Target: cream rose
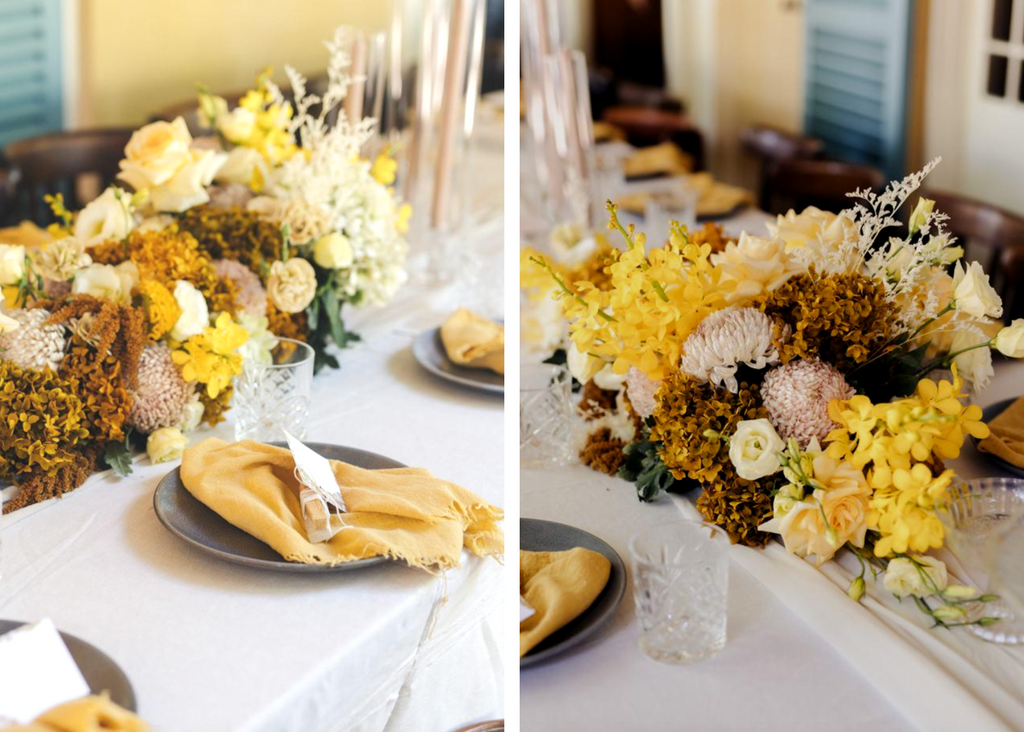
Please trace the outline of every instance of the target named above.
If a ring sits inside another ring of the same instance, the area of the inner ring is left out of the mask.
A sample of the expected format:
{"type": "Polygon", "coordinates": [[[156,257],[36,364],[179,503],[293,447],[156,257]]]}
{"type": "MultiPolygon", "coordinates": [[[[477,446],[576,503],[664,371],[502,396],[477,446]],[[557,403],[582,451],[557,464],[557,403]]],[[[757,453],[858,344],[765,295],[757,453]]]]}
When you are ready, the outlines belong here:
{"type": "Polygon", "coordinates": [[[890,560],[885,571],[883,585],[888,591],[901,598],[912,596],[924,597],[945,589],[948,583],[948,572],[944,563],[932,557],[926,556],[914,556],[915,561],[926,566],[919,568],[910,558],[900,557],[890,560]],[[931,587],[926,582],[922,572],[928,577],[931,587]]]}
{"type": "Polygon", "coordinates": [[[151,462],[155,464],[180,459],[189,441],[178,427],[165,427],[156,430],[148,436],[146,449],[151,462]]]}
{"type": "Polygon", "coordinates": [[[132,290],[139,279],[138,268],[133,262],[125,262],[117,266],[98,264],[92,264],[80,270],[75,274],[72,285],[72,293],[86,295],[107,299],[122,304],[130,303],[132,290]]]}
{"type": "Polygon", "coordinates": [[[203,332],[209,324],[209,315],[208,306],[202,293],[187,281],[181,280],[176,283],[173,295],[182,313],[170,331],[171,338],[180,342],[184,342],[189,338],[203,332]]]}
{"type": "Polygon", "coordinates": [[[848,542],[857,547],[863,547],[867,528],[867,519],[871,491],[863,472],[847,462],[838,462],[821,453],[813,459],[813,470],[815,480],[826,488],[814,490],[814,497],[820,503],[829,526],[835,533],[833,537],[837,548],[842,546],[848,542]]]}
{"type": "Polygon", "coordinates": [[[131,195],[122,189],[110,186],[101,195],[85,206],[77,216],[74,226],[74,234],[87,248],[111,239],[121,240],[130,233],[136,224],[130,204],[131,195]]]}
{"type": "Polygon", "coordinates": [[[0,285],[4,286],[17,284],[25,274],[25,247],[20,245],[0,244],[0,285]]]}
{"type": "Polygon", "coordinates": [[[988,276],[978,262],[971,262],[965,270],[961,262],[957,262],[954,272],[953,284],[954,290],[953,294],[956,308],[976,318],[988,317],[997,318],[1002,317],[1002,303],[998,294],[990,284],[988,276]]]}
{"type": "Polygon", "coordinates": [[[121,172],[118,176],[137,190],[163,185],[176,175],[180,169],[190,162],[191,158],[190,150],[192,139],[183,117],[178,117],[173,122],[159,121],[144,126],[134,132],[125,150],[125,158],[120,163],[121,172]]]}
{"type": "Polygon", "coordinates": [[[1011,358],[1024,358],[1024,319],[1014,319],[1010,326],[1001,329],[995,339],[995,346],[998,351],[1004,355],[1011,358]]]}
{"type": "Polygon", "coordinates": [[[739,476],[747,480],[757,480],[777,472],[782,467],[777,454],[785,449],[785,443],[767,419],[741,420],[729,441],[729,456],[739,476]]]}
{"type": "Polygon", "coordinates": [[[14,331],[20,327],[20,323],[15,319],[8,316],[2,312],[0,312],[0,335],[14,331]]]}
{"type": "Polygon", "coordinates": [[[314,246],[314,261],[321,267],[332,270],[351,266],[353,259],[353,250],[349,239],[341,234],[334,232],[321,237],[316,242],[314,246]]]}
{"type": "MultiPolygon", "coordinates": [[[[977,347],[959,354],[953,358],[959,374],[969,381],[974,390],[983,389],[994,375],[991,352],[990,347],[977,347]]],[[[961,351],[988,340],[987,336],[968,330],[960,330],[955,333],[950,343],[951,352],[961,351]]]]}
{"type": "Polygon", "coordinates": [[[211,184],[217,172],[226,159],[225,154],[209,150],[192,150],[187,161],[167,182],[150,190],[150,201],[156,210],[164,212],[182,212],[192,207],[210,201],[206,187],[211,184]]]}
{"type": "Polygon", "coordinates": [[[317,284],[315,272],[308,261],[300,257],[294,257],[285,262],[277,261],[272,264],[267,285],[268,298],[283,312],[294,313],[300,312],[308,306],[316,294],[317,284]]]}
{"type": "Polygon", "coordinates": [[[771,238],[751,236],[744,232],[737,243],[728,243],[723,252],[711,255],[712,263],[721,266],[726,279],[735,282],[735,288],[726,296],[730,304],[745,301],[776,289],[801,271],[799,267],[786,252],[786,243],[780,238],[771,238]]]}

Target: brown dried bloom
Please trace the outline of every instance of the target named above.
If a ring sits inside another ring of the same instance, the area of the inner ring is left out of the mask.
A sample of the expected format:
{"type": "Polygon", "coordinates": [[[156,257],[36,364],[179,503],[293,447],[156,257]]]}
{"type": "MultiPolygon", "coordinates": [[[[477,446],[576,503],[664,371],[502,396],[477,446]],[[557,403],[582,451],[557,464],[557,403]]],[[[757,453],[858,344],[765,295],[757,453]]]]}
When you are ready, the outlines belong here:
{"type": "Polygon", "coordinates": [[[148,340],[148,327],[145,315],[141,309],[125,305],[119,305],[109,300],[86,295],[69,295],[52,304],[53,314],[47,322],[53,324],[65,323],[89,313],[93,315],[90,329],[95,341],[95,352],[105,354],[122,363],[122,373],[128,388],[134,388],[139,357],[148,340]]]}
{"type": "Polygon", "coordinates": [[[86,344],[75,341],[61,366],[61,375],[75,385],[76,393],[82,402],[89,439],[103,443],[124,440],[124,427],[131,411],[132,399],[124,384],[122,362],[111,355],[103,355],[86,344]]]}
{"type": "Polygon", "coordinates": [[[757,527],[772,517],[772,501],[771,494],[775,487],[773,478],[759,481],[739,481],[735,483],[720,482],[705,486],[697,501],[697,508],[708,521],[724,529],[732,542],[754,547],[763,547],[772,536],[768,533],[759,531],[757,527]]]}
{"type": "Polygon", "coordinates": [[[698,246],[705,244],[711,245],[711,253],[720,253],[725,251],[727,244],[735,242],[737,240],[725,236],[723,227],[712,222],[705,222],[702,228],[694,230],[690,232],[690,241],[698,246]]]}
{"type": "Polygon", "coordinates": [[[330,231],[330,221],[328,213],[321,207],[302,200],[294,199],[287,200],[264,196],[258,196],[247,203],[247,210],[258,214],[264,219],[280,227],[288,225],[290,240],[297,245],[303,245],[317,240],[330,231]]]}
{"type": "Polygon", "coordinates": [[[282,249],[282,237],[279,227],[270,221],[264,220],[257,213],[239,208],[217,209],[206,206],[196,206],[181,214],[178,221],[179,228],[193,235],[202,249],[212,260],[221,259],[237,260],[254,271],[265,281],[269,274],[270,263],[281,259],[282,249]]]}
{"type": "Polygon", "coordinates": [[[595,431],[587,436],[586,443],[579,453],[581,461],[593,470],[615,476],[626,458],[624,451],[626,444],[623,440],[613,437],[611,430],[605,427],[595,431]]]}
{"type": "Polygon", "coordinates": [[[14,498],[4,504],[3,509],[4,514],[10,513],[24,507],[52,498],[58,498],[80,486],[97,468],[98,458],[104,448],[99,443],[92,443],[80,447],[77,452],[72,453],[69,460],[63,464],[52,473],[41,473],[33,475],[21,485],[14,498]]]}
{"type": "Polygon", "coordinates": [[[615,410],[618,391],[613,391],[601,389],[592,378],[583,387],[581,400],[578,406],[578,410],[585,419],[591,419],[599,417],[606,412],[615,410]]]}
{"type": "Polygon", "coordinates": [[[202,421],[212,427],[225,420],[224,414],[230,409],[230,405],[233,394],[233,385],[229,385],[218,393],[217,397],[213,398],[209,397],[206,389],[199,389],[198,391],[204,410],[202,421]]]}

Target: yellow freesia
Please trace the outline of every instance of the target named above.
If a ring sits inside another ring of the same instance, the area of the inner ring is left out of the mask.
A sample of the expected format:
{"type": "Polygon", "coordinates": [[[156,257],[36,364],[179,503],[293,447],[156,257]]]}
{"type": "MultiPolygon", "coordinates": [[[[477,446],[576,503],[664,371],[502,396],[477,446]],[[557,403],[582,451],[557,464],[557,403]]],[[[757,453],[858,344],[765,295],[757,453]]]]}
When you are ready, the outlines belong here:
{"type": "Polygon", "coordinates": [[[214,400],[230,383],[232,378],[242,372],[242,356],[236,352],[248,339],[248,332],[232,320],[229,314],[221,313],[213,327],[209,326],[201,333],[188,339],[181,349],[172,352],[173,362],[182,367],[182,376],[187,381],[205,384],[208,396],[214,400]]]}

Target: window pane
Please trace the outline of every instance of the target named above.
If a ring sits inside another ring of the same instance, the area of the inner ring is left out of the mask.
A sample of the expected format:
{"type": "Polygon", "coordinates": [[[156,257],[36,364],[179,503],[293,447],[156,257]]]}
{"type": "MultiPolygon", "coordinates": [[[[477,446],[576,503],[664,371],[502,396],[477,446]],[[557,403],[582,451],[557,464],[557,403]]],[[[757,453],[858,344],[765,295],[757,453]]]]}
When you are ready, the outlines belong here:
{"type": "Polygon", "coordinates": [[[993,7],[992,39],[1007,41],[1010,39],[1010,29],[1013,5],[1013,0],[994,0],[993,7]]]}
{"type": "Polygon", "coordinates": [[[988,94],[1002,98],[1006,93],[1008,62],[1007,56],[990,55],[989,60],[987,87],[988,94]]]}

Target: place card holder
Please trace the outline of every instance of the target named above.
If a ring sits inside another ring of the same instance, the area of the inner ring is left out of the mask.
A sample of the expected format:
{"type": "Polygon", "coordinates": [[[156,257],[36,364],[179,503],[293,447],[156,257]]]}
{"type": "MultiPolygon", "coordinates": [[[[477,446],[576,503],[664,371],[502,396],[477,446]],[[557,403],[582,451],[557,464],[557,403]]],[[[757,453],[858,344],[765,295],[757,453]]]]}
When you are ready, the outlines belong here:
{"type": "Polygon", "coordinates": [[[295,462],[293,475],[301,487],[299,494],[300,508],[308,539],[312,543],[319,543],[327,541],[346,527],[340,516],[348,511],[329,461],[302,443],[286,431],[284,435],[295,462]]]}

